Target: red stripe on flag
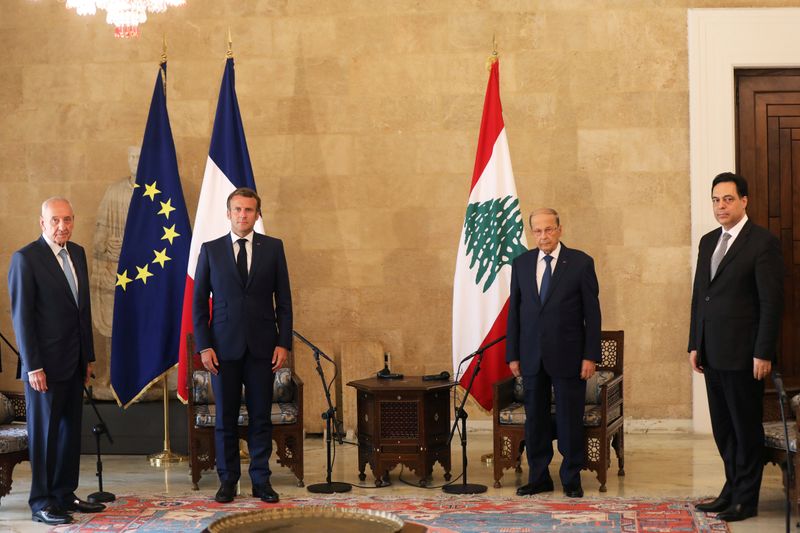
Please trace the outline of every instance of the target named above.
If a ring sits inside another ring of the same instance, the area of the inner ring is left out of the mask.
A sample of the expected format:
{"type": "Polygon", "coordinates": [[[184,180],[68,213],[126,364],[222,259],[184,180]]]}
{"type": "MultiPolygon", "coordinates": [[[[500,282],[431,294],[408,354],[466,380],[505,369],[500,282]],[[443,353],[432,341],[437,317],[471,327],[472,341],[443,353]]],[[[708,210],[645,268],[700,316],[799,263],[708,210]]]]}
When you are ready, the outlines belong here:
{"type": "MultiPolygon", "coordinates": [[[[486,410],[491,410],[493,406],[493,384],[511,375],[511,371],[506,363],[506,341],[504,340],[487,349],[484,353],[481,368],[475,379],[473,386],[470,392],[474,399],[486,410]]],[[[507,299],[497,318],[481,344],[482,346],[502,336],[506,335],[509,300],[507,299]]],[[[473,374],[478,361],[477,356],[471,360],[467,369],[459,381],[460,385],[466,389],[473,374]]]]}
{"type": "Polygon", "coordinates": [[[193,333],[192,307],[194,280],[187,273],[184,293],[181,324],[181,329],[177,385],[177,395],[180,400],[185,403],[188,401],[188,375],[187,377],[188,351],[186,339],[188,334],[193,333]]]}
{"type": "Polygon", "coordinates": [[[495,61],[491,67],[489,80],[487,86],[477,150],[475,165],[470,190],[474,188],[490,159],[497,139],[504,126],[501,103],[499,93],[499,61],[495,61]]]}

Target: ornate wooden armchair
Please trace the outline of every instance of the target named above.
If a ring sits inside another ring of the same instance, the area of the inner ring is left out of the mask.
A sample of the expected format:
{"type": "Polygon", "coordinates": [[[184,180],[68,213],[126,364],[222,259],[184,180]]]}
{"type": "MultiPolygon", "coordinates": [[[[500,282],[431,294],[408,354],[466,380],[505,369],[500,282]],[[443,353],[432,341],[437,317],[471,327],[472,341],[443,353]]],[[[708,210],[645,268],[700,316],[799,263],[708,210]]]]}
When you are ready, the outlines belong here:
{"type": "MultiPolygon", "coordinates": [[[[275,376],[272,410],[272,436],[278,464],[289,468],[296,477],[298,486],[304,486],[303,426],[303,382],[294,372],[293,358],[291,354],[288,360],[289,366],[279,369],[275,376]]],[[[198,490],[202,471],[215,468],[215,454],[214,431],[216,412],[211,384],[210,373],[201,367],[196,366],[195,356],[190,356],[187,368],[189,389],[188,400],[188,429],[190,469],[193,489],[198,490]]],[[[246,439],[248,418],[246,408],[243,402],[240,410],[238,430],[240,439],[246,439]]],[[[187,337],[188,354],[195,354],[194,338],[190,333],[187,337]]]]}
{"type": "MultiPolygon", "coordinates": [[[[586,445],[586,463],[584,468],[596,472],[601,492],[606,492],[607,471],[611,464],[610,449],[614,447],[618,461],[618,476],[624,476],[624,440],[623,371],[624,331],[602,331],[601,336],[602,361],[597,365],[597,372],[587,385],[587,390],[584,422],[586,445]]],[[[521,473],[521,457],[524,446],[524,428],[525,416],[521,378],[510,377],[494,384],[493,403],[494,487],[499,489],[504,470],[512,468],[521,473]]]]}
{"type": "Polygon", "coordinates": [[[14,467],[23,461],[28,460],[28,439],[26,426],[15,422],[25,422],[26,418],[25,401],[24,394],[16,392],[2,392],[3,396],[8,399],[14,411],[14,423],[0,425],[0,498],[10,493],[12,484],[12,476],[14,467]]]}
{"type": "Polygon", "coordinates": [[[791,405],[784,405],[784,413],[787,419],[790,451],[793,467],[793,481],[788,475],[786,451],[786,441],[783,424],[781,420],[780,407],[777,393],[775,389],[769,389],[765,391],[764,402],[763,425],[765,434],[764,455],[764,464],[770,463],[778,465],[782,469],[784,490],[788,490],[790,500],[796,508],[794,513],[800,513],[800,501],[797,488],[800,475],[800,466],[797,455],[797,438],[800,426],[800,388],[788,388],[787,393],[791,405]]]}

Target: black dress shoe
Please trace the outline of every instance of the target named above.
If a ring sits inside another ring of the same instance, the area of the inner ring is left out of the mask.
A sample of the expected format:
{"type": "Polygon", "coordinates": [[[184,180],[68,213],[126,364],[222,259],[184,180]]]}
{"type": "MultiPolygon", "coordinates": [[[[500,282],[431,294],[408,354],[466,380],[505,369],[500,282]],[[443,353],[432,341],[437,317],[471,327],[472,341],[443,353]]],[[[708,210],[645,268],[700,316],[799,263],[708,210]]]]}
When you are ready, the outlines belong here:
{"type": "Polygon", "coordinates": [[[531,483],[524,485],[520,487],[515,491],[518,496],[527,496],[545,492],[552,492],[554,489],[554,487],[552,479],[546,479],[538,483],[531,483]]]}
{"type": "Polygon", "coordinates": [[[54,506],[49,506],[33,513],[32,514],[32,520],[35,522],[43,523],[47,525],[58,525],[67,524],[72,522],[72,517],[63,510],[54,506]]]}
{"type": "Polygon", "coordinates": [[[725,510],[729,508],[731,504],[730,500],[721,497],[717,497],[716,499],[710,502],[700,503],[695,505],[695,509],[702,512],[720,512],[725,510]]]}
{"type": "Polygon", "coordinates": [[[732,522],[744,520],[751,517],[757,516],[757,509],[753,507],[744,506],[741,504],[731,506],[725,510],[720,512],[716,515],[717,519],[727,522],[732,522]]]}
{"type": "Polygon", "coordinates": [[[581,498],[585,495],[581,485],[579,484],[575,486],[564,486],[564,493],[566,497],[573,498],[581,498]]]}
{"type": "Polygon", "coordinates": [[[75,498],[74,500],[62,505],[62,508],[66,511],[70,512],[89,513],[96,513],[104,511],[107,507],[101,503],[94,503],[75,498]]]}
{"type": "Polygon", "coordinates": [[[279,503],[279,495],[272,488],[270,483],[264,483],[266,484],[253,485],[253,490],[252,492],[253,496],[259,498],[263,501],[267,503],[279,503]]]}
{"type": "Polygon", "coordinates": [[[235,484],[228,483],[222,482],[214,498],[216,502],[221,503],[229,503],[233,501],[235,496],[236,486],[235,484]]]}

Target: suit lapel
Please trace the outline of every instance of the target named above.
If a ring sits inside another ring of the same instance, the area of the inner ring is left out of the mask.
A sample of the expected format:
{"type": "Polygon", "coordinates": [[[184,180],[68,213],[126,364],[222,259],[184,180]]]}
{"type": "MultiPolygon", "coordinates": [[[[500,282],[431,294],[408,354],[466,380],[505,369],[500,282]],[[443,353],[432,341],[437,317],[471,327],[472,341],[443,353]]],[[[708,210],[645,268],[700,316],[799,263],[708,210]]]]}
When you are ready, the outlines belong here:
{"type": "MultiPolygon", "coordinates": [[[[725,268],[745,246],[751,230],[752,222],[748,220],[735,240],[726,253],[719,265],[714,279],[716,279],[722,272],[725,268]]],[[[710,257],[708,262],[709,278],[710,276],[710,257]]],[[[720,236],[714,242],[714,249],[715,249],[720,236]]],[[[712,284],[715,280],[711,280],[712,284]]]]}
{"type": "Polygon", "coordinates": [[[260,268],[263,261],[264,252],[265,248],[264,248],[260,234],[254,232],[252,246],[252,258],[248,276],[247,287],[251,284],[257,269],[260,268]]]}
{"type": "Polygon", "coordinates": [[[538,258],[539,252],[538,248],[533,250],[532,263],[531,271],[528,275],[530,275],[532,291],[531,289],[533,299],[540,308],[542,304],[539,292],[539,286],[538,288],[537,278],[538,258]]]}
{"type": "Polygon", "coordinates": [[[78,284],[78,307],[80,308],[85,305],[85,297],[88,293],[86,284],[88,279],[88,272],[84,263],[79,260],[79,254],[77,250],[77,246],[71,242],[67,242],[67,247],[75,272],[76,281],[78,284]]]}
{"type": "Polygon", "coordinates": [[[66,276],[61,266],[59,261],[53,253],[50,247],[43,237],[40,237],[38,241],[40,248],[40,253],[42,257],[42,263],[47,271],[55,278],[57,284],[61,285],[64,292],[71,302],[75,303],[72,291],[67,281],[66,276]]]}
{"type": "Polygon", "coordinates": [[[569,262],[570,251],[562,242],[561,248],[557,262],[557,266],[553,270],[548,292],[547,300],[541,305],[546,305],[551,298],[560,280],[564,278],[569,262]]]}

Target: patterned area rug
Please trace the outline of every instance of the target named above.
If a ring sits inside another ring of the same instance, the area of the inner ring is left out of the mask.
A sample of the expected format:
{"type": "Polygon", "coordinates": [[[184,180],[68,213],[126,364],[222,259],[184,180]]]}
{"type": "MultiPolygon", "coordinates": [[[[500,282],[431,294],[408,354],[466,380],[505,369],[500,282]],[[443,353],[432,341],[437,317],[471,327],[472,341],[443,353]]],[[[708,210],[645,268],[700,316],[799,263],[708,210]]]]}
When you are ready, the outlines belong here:
{"type": "MultiPolygon", "coordinates": [[[[312,505],[326,505],[393,512],[408,521],[426,526],[431,533],[481,533],[485,532],[532,533],[557,531],[586,533],[631,532],[729,532],[727,525],[709,515],[695,512],[691,500],[674,500],[664,501],[614,498],[598,499],[588,497],[581,500],[526,498],[497,498],[470,496],[459,497],[443,495],[438,498],[424,498],[336,495],[328,497],[313,497],[282,500],[278,506],[293,507],[312,505]]],[[[53,532],[104,531],[126,532],[133,531],[147,533],[200,531],[213,521],[229,514],[271,507],[252,497],[238,497],[233,504],[222,505],[209,500],[208,496],[176,497],[130,497],[119,497],[104,513],[93,515],[75,515],[76,523],[55,528],[53,532]]]]}

